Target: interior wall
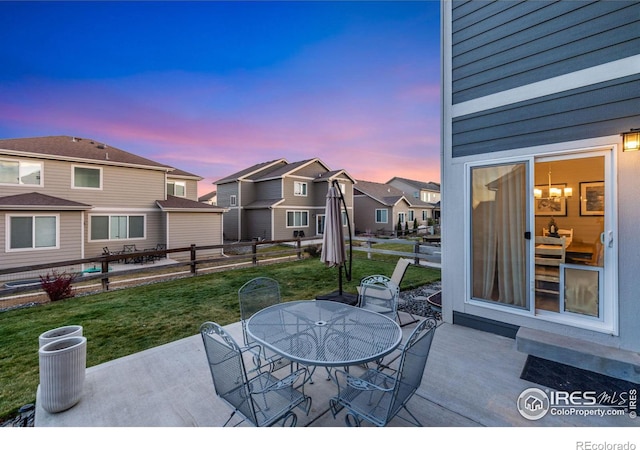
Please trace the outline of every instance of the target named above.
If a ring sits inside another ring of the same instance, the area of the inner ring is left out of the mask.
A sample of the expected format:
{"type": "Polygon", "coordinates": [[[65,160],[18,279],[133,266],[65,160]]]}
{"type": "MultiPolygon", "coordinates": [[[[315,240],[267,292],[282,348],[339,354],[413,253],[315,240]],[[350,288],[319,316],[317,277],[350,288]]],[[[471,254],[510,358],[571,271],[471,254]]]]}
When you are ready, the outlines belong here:
{"type": "Polygon", "coordinates": [[[552,185],[563,184],[573,189],[573,196],[566,199],[566,216],[557,216],[535,215],[535,235],[541,235],[543,227],[548,228],[549,221],[553,218],[559,229],[574,229],[573,241],[593,244],[599,237],[604,228],[604,216],[580,216],[580,182],[604,181],[604,157],[591,157],[589,158],[571,159],[559,161],[539,162],[535,164],[534,185],[539,186],[548,186],[549,180],[549,170],[551,170],[551,179],[552,185]]]}

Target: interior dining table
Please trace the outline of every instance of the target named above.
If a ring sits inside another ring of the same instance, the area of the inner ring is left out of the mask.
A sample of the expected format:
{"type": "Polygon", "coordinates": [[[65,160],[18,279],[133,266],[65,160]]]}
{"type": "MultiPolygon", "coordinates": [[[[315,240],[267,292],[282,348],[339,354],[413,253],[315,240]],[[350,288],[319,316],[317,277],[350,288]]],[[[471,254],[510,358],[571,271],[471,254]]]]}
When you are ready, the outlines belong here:
{"type": "Polygon", "coordinates": [[[324,366],[328,372],[330,367],[345,367],[362,364],[380,359],[397,348],[401,342],[402,334],[400,326],[391,318],[365,309],[338,302],[319,300],[300,300],[280,303],[266,308],[254,314],[246,324],[248,334],[259,343],[288,359],[306,366],[324,366]]]}

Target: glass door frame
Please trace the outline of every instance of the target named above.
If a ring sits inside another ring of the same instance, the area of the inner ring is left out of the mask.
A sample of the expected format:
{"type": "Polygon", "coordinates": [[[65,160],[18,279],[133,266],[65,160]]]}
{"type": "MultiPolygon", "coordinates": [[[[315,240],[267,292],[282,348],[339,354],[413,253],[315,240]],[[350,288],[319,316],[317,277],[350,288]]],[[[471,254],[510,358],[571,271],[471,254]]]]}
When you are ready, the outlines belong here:
{"type": "Polygon", "coordinates": [[[619,333],[618,301],[616,293],[618,288],[617,277],[618,270],[617,263],[617,213],[616,156],[617,146],[613,144],[569,149],[558,149],[543,153],[502,158],[478,160],[465,163],[465,200],[464,218],[466,243],[465,248],[465,268],[466,274],[465,303],[512,314],[614,335],[619,333]],[[535,166],[537,162],[585,158],[604,156],[605,209],[604,214],[604,237],[603,248],[604,258],[602,308],[602,317],[597,319],[585,317],[570,313],[535,311],[535,251],[535,227],[534,194],[535,166]],[[518,163],[527,163],[527,186],[528,192],[526,204],[527,228],[531,235],[527,248],[528,268],[527,272],[528,294],[528,308],[516,308],[490,301],[472,298],[472,256],[471,247],[472,241],[471,218],[471,173],[474,168],[518,163]]]}

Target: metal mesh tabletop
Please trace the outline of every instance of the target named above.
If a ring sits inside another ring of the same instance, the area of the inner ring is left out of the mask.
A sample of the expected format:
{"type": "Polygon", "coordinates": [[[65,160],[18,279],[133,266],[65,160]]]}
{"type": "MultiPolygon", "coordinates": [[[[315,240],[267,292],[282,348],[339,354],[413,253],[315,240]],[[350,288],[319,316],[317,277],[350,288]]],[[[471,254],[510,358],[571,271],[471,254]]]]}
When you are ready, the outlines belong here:
{"type": "Polygon", "coordinates": [[[268,307],[254,314],[247,323],[247,331],[255,340],[276,352],[292,360],[306,365],[331,367],[355,365],[379,359],[394,350],[400,343],[402,335],[399,325],[393,320],[378,313],[336,302],[316,300],[287,302],[268,307]]]}

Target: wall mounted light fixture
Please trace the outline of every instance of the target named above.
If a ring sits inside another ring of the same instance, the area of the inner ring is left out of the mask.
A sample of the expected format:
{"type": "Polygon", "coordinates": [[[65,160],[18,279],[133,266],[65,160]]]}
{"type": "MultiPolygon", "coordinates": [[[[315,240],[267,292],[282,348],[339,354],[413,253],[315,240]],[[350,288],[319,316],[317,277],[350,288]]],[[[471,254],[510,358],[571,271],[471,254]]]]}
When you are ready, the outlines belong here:
{"type": "Polygon", "coordinates": [[[623,139],[623,151],[625,152],[632,151],[636,151],[640,150],[640,128],[633,128],[628,132],[622,133],[623,139]]]}

